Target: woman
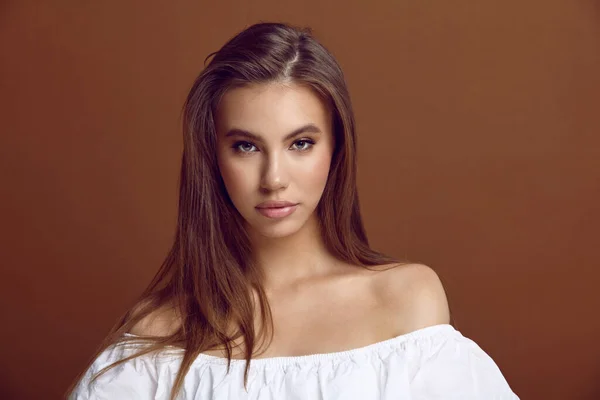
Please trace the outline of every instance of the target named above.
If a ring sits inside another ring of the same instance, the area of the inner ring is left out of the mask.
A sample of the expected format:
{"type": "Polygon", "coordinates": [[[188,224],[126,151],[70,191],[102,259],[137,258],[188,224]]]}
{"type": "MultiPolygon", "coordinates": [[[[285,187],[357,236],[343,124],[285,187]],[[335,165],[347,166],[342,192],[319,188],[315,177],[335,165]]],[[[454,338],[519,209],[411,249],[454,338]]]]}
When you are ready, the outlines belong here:
{"type": "Polygon", "coordinates": [[[70,394],[71,399],[435,399],[517,399],[493,360],[476,344],[453,328],[444,290],[436,273],[425,265],[402,262],[370,249],[360,216],[356,180],[356,141],[353,111],[342,71],[332,55],[312,37],[309,29],[298,29],[285,24],[259,23],[236,35],[218,51],[194,84],[184,106],[184,148],[180,181],[179,219],[174,245],[153,281],[136,304],[113,329],[70,394]]]}

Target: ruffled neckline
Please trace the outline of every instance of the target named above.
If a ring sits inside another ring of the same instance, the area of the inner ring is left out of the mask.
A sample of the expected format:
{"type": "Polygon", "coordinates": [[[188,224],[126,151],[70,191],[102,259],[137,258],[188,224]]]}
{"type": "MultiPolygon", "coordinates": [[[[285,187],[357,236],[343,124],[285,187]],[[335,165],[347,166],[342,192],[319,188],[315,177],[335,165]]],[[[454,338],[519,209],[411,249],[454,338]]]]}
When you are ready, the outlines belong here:
{"type": "MultiPolygon", "coordinates": [[[[251,366],[259,366],[270,365],[283,366],[292,364],[319,363],[335,360],[353,358],[357,356],[387,348],[398,346],[407,341],[420,338],[430,337],[443,334],[458,333],[452,325],[448,324],[438,324],[419,329],[388,339],[360,347],[342,351],[294,356],[281,356],[258,358],[251,358],[251,366]]],[[[227,364],[227,358],[200,353],[193,363],[227,364]]],[[[231,366],[241,365],[245,365],[246,361],[243,359],[231,359],[231,366]]],[[[138,336],[130,333],[125,333],[125,336],[136,337],[138,336]]]]}

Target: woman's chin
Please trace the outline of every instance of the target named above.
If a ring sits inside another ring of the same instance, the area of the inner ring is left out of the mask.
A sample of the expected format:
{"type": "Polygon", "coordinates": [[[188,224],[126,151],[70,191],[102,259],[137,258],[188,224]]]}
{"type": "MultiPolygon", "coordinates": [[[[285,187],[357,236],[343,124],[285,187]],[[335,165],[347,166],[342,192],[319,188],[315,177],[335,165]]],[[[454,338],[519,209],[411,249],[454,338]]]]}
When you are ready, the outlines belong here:
{"type": "Polygon", "coordinates": [[[273,224],[265,223],[261,221],[257,222],[255,220],[252,224],[248,224],[250,229],[261,236],[273,239],[283,238],[294,234],[294,233],[298,232],[301,226],[298,225],[297,221],[281,221],[277,223],[273,224]]]}
{"type": "Polygon", "coordinates": [[[291,235],[299,231],[296,228],[292,229],[289,227],[278,226],[276,227],[262,227],[258,231],[262,236],[273,239],[277,239],[286,237],[291,235]]]}

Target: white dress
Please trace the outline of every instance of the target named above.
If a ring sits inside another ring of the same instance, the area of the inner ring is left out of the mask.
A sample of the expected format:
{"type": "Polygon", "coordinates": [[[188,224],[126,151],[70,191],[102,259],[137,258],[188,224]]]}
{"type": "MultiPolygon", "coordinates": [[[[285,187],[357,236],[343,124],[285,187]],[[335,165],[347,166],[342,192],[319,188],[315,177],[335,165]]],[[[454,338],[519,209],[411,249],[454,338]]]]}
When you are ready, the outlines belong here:
{"type": "MultiPolygon", "coordinates": [[[[247,391],[243,386],[245,360],[232,360],[230,372],[226,374],[227,362],[225,358],[201,354],[193,363],[177,399],[188,399],[333,400],[368,400],[373,399],[402,400],[449,399],[518,400],[495,362],[473,341],[447,323],[424,328],[364,347],[339,352],[301,356],[262,358],[251,360],[247,391]]],[[[136,358],[109,370],[89,386],[90,376],[112,362],[131,355],[137,345],[112,345],[96,359],[78,384],[70,400],[130,399],[168,399],[181,359],[181,349],[136,358]]]]}

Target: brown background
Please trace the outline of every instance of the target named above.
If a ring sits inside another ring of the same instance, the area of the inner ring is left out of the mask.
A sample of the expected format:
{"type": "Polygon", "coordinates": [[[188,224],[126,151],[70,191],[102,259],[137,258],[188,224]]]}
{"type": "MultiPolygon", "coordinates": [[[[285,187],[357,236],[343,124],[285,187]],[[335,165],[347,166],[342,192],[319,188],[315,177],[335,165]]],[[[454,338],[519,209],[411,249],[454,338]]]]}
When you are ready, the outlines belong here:
{"type": "Polygon", "coordinates": [[[58,399],[74,375],[83,367],[105,333],[153,276],[173,239],[176,214],[178,171],[181,151],[180,108],[192,82],[202,68],[204,57],[250,23],[275,20],[310,26],[343,66],[355,104],[359,133],[359,185],[365,222],[374,248],[432,266],[444,280],[458,329],[489,352],[521,399],[600,399],[599,261],[598,242],[600,183],[600,4],[596,1],[521,0],[499,1],[264,1],[73,1],[4,1],[0,7],[1,85],[1,249],[0,396],[4,399],[58,399]]]}

